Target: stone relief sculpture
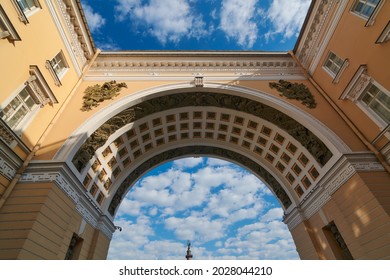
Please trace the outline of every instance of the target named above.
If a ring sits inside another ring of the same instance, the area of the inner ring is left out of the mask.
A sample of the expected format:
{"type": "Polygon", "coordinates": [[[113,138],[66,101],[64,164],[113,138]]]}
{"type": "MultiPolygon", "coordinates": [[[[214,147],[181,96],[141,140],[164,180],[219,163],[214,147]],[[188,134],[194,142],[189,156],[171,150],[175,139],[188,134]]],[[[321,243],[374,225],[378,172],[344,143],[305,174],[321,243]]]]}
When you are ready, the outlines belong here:
{"type": "Polygon", "coordinates": [[[97,84],[93,86],[90,86],[85,89],[83,99],[84,99],[83,104],[81,110],[84,111],[88,111],[92,109],[92,107],[96,107],[102,102],[113,98],[118,95],[120,91],[123,87],[127,88],[126,83],[116,83],[116,81],[110,81],[106,82],[102,85],[97,84]]]}
{"type": "Polygon", "coordinates": [[[301,101],[302,104],[309,108],[314,108],[316,107],[316,103],[314,99],[314,97],[310,91],[307,87],[307,86],[302,83],[293,83],[283,80],[279,80],[279,82],[278,83],[272,82],[269,83],[270,88],[275,89],[280,92],[280,95],[285,97],[289,99],[295,99],[301,101]]]}
{"type": "Polygon", "coordinates": [[[192,156],[196,155],[199,156],[204,155],[221,157],[225,159],[237,162],[241,164],[262,178],[266,184],[270,187],[286,210],[292,203],[289,197],[283,188],[275,178],[266,170],[252,160],[236,152],[221,148],[206,146],[187,146],[166,151],[159,154],[144,162],[137,168],[123,181],[114,195],[109,206],[108,211],[114,217],[117,208],[130,187],[144,174],[153,167],[170,160],[186,155],[192,156]]]}

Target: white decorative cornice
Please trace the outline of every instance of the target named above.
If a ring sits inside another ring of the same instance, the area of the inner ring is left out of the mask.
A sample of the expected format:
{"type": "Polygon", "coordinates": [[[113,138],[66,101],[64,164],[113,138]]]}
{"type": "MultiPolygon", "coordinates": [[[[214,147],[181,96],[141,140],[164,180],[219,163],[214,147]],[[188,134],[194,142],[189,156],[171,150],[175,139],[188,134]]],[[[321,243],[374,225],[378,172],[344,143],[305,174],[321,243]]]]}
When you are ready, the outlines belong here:
{"type": "Polygon", "coordinates": [[[115,230],[115,227],[109,219],[105,217],[99,206],[89,197],[81,183],[77,180],[70,170],[62,163],[52,163],[44,162],[40,163],[36,162],[31,164],[26,172],[22,176],[20,180],[21,183],[37,183],[48,182],[55,183],[73,202],[77,211],[79,212],[83,219],[89,223],[93,227],[100,230],[110,239],[112,238],[112,234],[115,230]]]}
{"type": "Polygon", "coordinates": [[[365,65],[360,65],[358,69],[345,89],[340,97],[340,99],[345,100],[343,99],[348,99],[352,101],[356,101],[364,90],[372,80],[372,79],[367,73],[367,66],[365,65]]]}
{"type": "Polygon", "coordinates": [[[264,77],[275,76],[286,78],[286,75],[303,76],[302,71],[296,62],[289,56],[285,54],[261,55],[257,53],[249,53],[228,57],[222,52],[210,52],[206,54],[189,53],[187,57],[184,57],[182,52],[178,52],[176,57],[173,52],[168,54],[164,52],[151,54],[154,60],[151,60],[147,53],[141,55],[137,55],[132,52],[122,52],[114,54],[106,53],[101,53],[94,62],[86,75],[86,79],[93,77],[103,77],[111,76],[129,78],[143,76],[150,78],[151,77],[161,76],[165,77],[174,73],[176,78],[178,72],[186,76],[194,76],[217,75],[221,73],[227,76],[235,76],[250,79],[260,79],[264,77]]]}

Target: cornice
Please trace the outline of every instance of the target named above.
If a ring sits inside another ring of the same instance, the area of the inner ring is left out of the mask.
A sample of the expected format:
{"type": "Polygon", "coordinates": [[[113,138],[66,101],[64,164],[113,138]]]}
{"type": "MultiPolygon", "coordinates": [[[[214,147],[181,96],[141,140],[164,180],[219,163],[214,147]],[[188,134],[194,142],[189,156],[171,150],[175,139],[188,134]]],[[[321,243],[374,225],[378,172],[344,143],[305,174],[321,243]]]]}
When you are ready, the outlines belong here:
{"type": "Polygon", "coordinates": [[[37,183],[48,182],[56,184],[73,202],[75,204],[75,208],[86,222],[88,222],[92,227],[101,230],[110,240],[115,229],[115,227],[110,220],[103,213],[99,206],[89,197],[81,183],[77,179],[65,163],[55,162],[49,162],[32,162],[20,179],[20,183],[37,183]]]}
{"type": "Polygon", "coordinates": [[[260,79],[264,77],[275,76],[293,75],[299,77],[303,77],[303,73],[298,64],[288,55],[276,55],[272,53],[268,53],[264,54],[239,52],[230,54],[230,52],[203,52],[199,53],[193,52],[159,52],[147,53],[121,52],[114,55],[103,54],[97,57],[86,75],[87,79],[92,77],[101,76],[123,76],[127,78],[142,76],[147,76],[151,78],[159,78],[168,76],[172,74],[188,76],[214,76],[223,73],[223,75],[249,78],[254,79],[260,79]]]}

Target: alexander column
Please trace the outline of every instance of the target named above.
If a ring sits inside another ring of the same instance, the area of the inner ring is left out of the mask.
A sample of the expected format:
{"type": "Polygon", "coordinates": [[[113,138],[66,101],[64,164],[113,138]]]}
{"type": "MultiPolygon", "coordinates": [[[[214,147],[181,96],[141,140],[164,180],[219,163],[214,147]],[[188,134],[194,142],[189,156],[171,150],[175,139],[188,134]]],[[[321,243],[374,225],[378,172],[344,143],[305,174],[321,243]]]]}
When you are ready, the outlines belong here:
{"type": "Polygon", "coordinates": [[[191,245],[190,241],[188,241],[187,246],[188,246],[187,251],[186,259],[189,260],[191,260],[193,256],[191,253],[190,247],[191,245]]]}

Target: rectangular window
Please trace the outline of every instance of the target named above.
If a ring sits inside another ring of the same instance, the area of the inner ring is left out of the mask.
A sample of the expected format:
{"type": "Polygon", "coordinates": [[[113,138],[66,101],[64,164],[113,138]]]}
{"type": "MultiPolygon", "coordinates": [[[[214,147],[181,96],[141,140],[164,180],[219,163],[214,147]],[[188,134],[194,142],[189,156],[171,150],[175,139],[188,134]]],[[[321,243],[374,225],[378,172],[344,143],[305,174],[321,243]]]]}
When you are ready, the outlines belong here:
{"type": "Polygon", "coordinates": [[[15,129],[22,121],[26,119],[29,114],[38,106],[34,101],[29,91],[29,87],[25,87],[8,103],[1,112],[1,117],[8,125],[11,129],[15,129]]]}
{"type": "Polygon", "coordinates": [[[21,40],[18,34],[12,24],[1,5],[0,6],[0,39],[8,39],[13,41],[17,41],[21,40]]]}
{"type": "Polygon", "coordinates": [[[35,12],[42,8],[38,0],[11,0],[18,14],[20,21],[21,21],[27,24],[29,22],[27,18],[35,12]]]}
{"type": "Polygon", "coordinates": [[[353,6],[352,7],[352,12],[353,12],[358,15],[368,19],[371,16],[379,2],[381,1],[379,0],[356,0],[353,6]]]}
{"type": "Polygon", "coordinates": [[[46,68],[49,70],[53,77],[57,86],[61,86],[61,79],[64,74],[69,67],[65,59],[64,55],[61,50],[55,57],[50,60],[46,60],[46,68]]]}
{"type": "Polygon", "coordinates": [[[344,60],[342,59],[332,52],[330,52],[325,62],[324,66],[330,73],[333,77],[336,77],[337,73],[338,74],[344,63],[344,60]]]}
{"type": "Polygon", "coordinates": [[[369,83],[369,84],[360,97],[360,101],[366,106],[380,118],[388,124],[390,123],[390,98],[389,94],[384,92],[375,85],[373,83],[369,83]]]}

